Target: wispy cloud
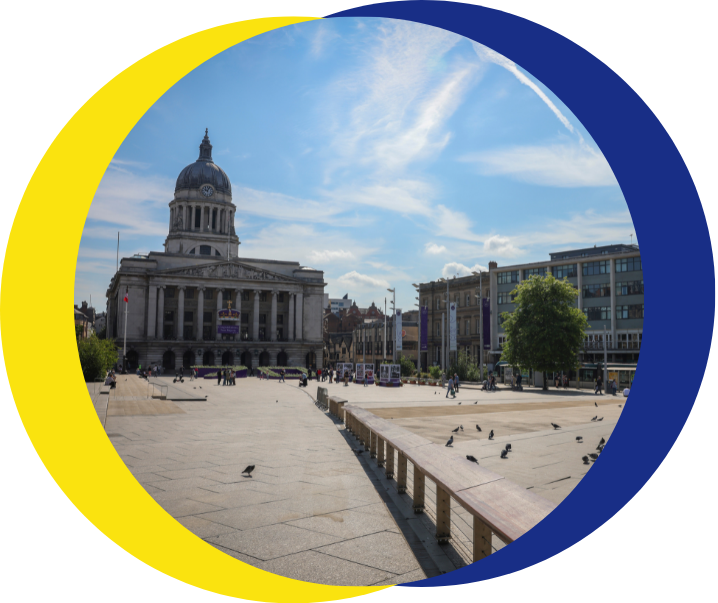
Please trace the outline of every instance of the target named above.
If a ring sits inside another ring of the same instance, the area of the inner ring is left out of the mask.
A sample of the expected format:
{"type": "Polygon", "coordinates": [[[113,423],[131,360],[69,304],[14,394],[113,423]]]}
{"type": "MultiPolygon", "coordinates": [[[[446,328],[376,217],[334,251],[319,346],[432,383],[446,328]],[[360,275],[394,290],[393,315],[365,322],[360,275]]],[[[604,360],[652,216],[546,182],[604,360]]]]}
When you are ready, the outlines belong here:
{"type": "Polygon", "coordinates": [[[592,149],[586,144],[565,143],[546,146],[520,146],[468,154],[461,157],[460,161],[475,164],[483,175],[509,175],[521,181],[542,186],[567,187],[582,187],[615,186],[617,182],[613,173],[604,156],[599,152],[592,149]]]}
{"type": "Polygon", "coordinates": [[[335,250],[320,250],[322,251],[315,250],[309,253],[310,261],[317,264],[329,263],[338,261],[343,262],[355,260],[356,258],[353,252],[341,249],[335,250]]]}
{"type": "Polygon", "coordinates": [[[354,270],[339,277],[336,281],[340,284],[353,289],[365,290],[366,289],[372,289],[389,288],[389,282],[383,279],[360,273],[354,270]]]}
{"type": "Polygon", "coordinates": [[[425,243],[425,249],[426,253],[430,255],[439,255],[446,254],[448,251],[446,247],[442,245],[438,245],[434,243],[425,243]]]}
{"type": "Polygon", "coordinates": [[[520,71],[514,62],[493,50],[479,43],[472,41],[472,45],[477,55],[481,61],[487,61],[502,67],[511,73],[523,84],[527,86],[536,93],[539,98],[543,101],[559,120],[571,133],[577,133],[580,138],[581,135],[574,128],[567,118],[556,106],[551,100],[530,78],[520,71]]]}
{"type": "Polygon", "coordinates": [[[318,58],[324,55],[325,51],[332,41],[340,37],[338,33],[334,30],[332,26],[324,21],[321,21],[316,24],[316,28],[310,40],[310,55],[314,58],[318,58]]]}

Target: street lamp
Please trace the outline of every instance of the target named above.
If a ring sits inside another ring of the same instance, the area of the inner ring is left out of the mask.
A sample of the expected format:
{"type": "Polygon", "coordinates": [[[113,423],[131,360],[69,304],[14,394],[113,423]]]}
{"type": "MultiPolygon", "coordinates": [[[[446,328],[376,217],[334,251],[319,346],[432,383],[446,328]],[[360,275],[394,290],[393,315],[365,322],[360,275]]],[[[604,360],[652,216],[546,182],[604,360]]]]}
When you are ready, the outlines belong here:
{"type": "MultiPolygon", "coordinates": [[[[420,376],[421,370],[421,306],[420,299],[418,296],[415,298],[418,302],[414,305],[418,308],[417,321],[417,330],[418,334],[417,341],[417,369],[420,376]]],[[[416,290],[418,295],[420,293],[420,287],[416,284],[411,284],[416,290]]]]}
{"type": "Polygon", "coordinates": [[[394,344],[392,347],[392,358],[394,365],[396,362],[396,347],[397,337],[396,320],[395,289],[388,288],[387,291],[393,293],[393,299],[392,303],[393,317],[394,342],[394,344]]]}
{"type": "Polygon", "coordinates": [[[480,379],[483,380],[484,370],[484,348],[483,325],[483,301],[482,292],[483,288],[482,283],[482,273],[472,272],[472,275],[480,277],[479,293],[476,297],[479,299],[480,311],[479,325],[480,343],[480,379]]]}
{"type": "MultiPolygon", "coordinates": [[[[447,287],[445,303],[446,305],[445,315],[446,321],[446,329],[442,324],[442,345],[444,356],[444,371],[448,371],[450,350],[449,319],[449,307],[450,301],[449,286],[449,282],[448,278],[442,278],[437,280],[440,282],[445,282],[447,287]],[[444,345],[444,333],[446,333],[446,341],[444,345]]],[[[444,317],[442,315],[442,323],[444,317]]]]}

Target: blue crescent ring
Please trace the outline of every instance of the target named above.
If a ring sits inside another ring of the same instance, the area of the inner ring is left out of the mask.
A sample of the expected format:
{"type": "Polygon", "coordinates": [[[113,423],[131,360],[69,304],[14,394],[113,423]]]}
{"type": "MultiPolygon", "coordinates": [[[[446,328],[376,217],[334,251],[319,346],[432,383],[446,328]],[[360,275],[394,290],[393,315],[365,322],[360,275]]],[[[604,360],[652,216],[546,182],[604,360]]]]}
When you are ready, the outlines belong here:
{"type": "Polygon", "coordinates": [[[512,573],[552,557],[586,537],[619,511],[651,477],[671,449],[683,427],[694,404],[707,363],[712,336],[715,304],[715,277],[709,232],[698,194],[682,157],[658,119],[630,86],[600,60],[566,38],[538,24],[510,14],[478,6],[449,2],[404,1],[368,5],[330,15],[326,17],[379,17],[405,20],[441,28],[482,43],[520,65],[556,94],[588,130],[609,163],[625,197],[641,247],[642,263],[649,301],[645,306],[644,333],[637,374],[627,403],[605,450],[590,472],[552,514],[515,542],[481,561],[452,572],[403,586],[441,586],[476,582],[512,573]],[[709,311],[702,328],[681,332],[681,342],[691,355],[691,376],[666,397],[666,353],[661,351],[660,310],[667,306],[657,303],[659,273],[679,275],[682,281],[702,283],[702,301],[709,311]],[[672,241],[680,241],[680,254],[676,250],[672,241]]]}

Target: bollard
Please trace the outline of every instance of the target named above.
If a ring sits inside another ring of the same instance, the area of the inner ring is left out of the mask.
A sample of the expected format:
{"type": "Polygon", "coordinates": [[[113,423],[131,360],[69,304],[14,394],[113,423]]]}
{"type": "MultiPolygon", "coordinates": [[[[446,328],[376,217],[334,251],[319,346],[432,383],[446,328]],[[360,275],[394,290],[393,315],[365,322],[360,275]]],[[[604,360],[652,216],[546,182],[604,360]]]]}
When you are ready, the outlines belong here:
{"type": "Polygon", "coordinates": [[[407,459],[405,455],[400,452],[398,454],[398,474],[397,478],[398,492],[400,494],[406,493],[407,479],[407,459]]]}
{"type": "Polygon", "coordinates": [[[451,506],[449,493],[447,492],[437,484],[436,487],[436,536],[437,540],[440,544],[447,543],[451,536],[450,526],[451,506]]]}
{"type": "Polygon", "coordinates": [[[423,513],[425,504],[425,476],[414,464],[414,477],[413,500],[413,507],[414,513],[423,513]]]}
{"type": "MultiPolygon", "coordinates": [[[[377,463],[378,467],[384,467],[384,440],[381,438],[377,438],[377,463]]],[[[387,444],[387,449],[389,448],[387,444]]]]}
{"type": "Polygon", "coordinates": [[[488,556],[492,551],[492,530],[478,517],[474,515],[473,524],[473,561],[475,562],[488,556]]]}
{"type": "Polygon", "coordinates": [[[394,474],[394,450],[393,446],[392,446],[387,443],[386,458],[386,469],[385,474],[387,479],[391,479],[394,474]]]}

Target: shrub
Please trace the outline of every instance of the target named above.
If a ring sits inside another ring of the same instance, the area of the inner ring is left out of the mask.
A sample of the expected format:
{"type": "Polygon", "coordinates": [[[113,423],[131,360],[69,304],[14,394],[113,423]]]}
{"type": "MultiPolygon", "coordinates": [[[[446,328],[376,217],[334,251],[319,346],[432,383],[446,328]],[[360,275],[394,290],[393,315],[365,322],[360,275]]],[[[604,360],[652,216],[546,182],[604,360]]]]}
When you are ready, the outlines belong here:
{"type": "Polygon", "coordinates": [[[432,379],[438,379],[441,377],[441,373],[442,373],[441,367],[437,366],[433,366],[429,367],[429,373],[432,379]]]}
{"type": "Polygon", "coordinates": [[[402,354],[399,358],[399,362],[401,369],[401,376],[404,377],[411,376],[416,372],[416,368],[413,362],[407,357],[402,354]]]}
{"type": "Polygon", "coordinates": [[[78,341],[78,352],[84,379],[87,382],[96,379],[104,379],[108,370],[115,365],[118,359],[118,353],[113,339],[100,339],[93,333],[89,338],[78,341]]]}
{"type": "Polygon", "coordinates": [[[480,370],[465,352],[461,351],[458,355],[458,359],[450,366],[449,371],[450,377],[457,373],[460,381],[471,381],[473,382],[480,381],[480,370]]]}

